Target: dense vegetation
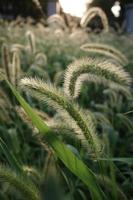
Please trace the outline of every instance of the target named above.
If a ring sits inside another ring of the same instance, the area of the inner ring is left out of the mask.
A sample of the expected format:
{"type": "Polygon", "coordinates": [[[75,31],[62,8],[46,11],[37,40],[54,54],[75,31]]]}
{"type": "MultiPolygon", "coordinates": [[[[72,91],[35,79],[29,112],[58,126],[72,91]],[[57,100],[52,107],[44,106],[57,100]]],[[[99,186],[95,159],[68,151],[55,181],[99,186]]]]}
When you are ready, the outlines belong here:
{"type": "Polygon", "coordinates": [[[13,22],[9,24],[5,22],[1,22],[0,31],[0,44],[1,48],[0,57],[0,76],[1,80],[0,87],[0,159],[1,163],[0,170],[0,199],[11,200],[23,199],[42,200],[75,200],[104,199],[113,200],[122,199],[127,200],[132,199],[133,181],[132,173],[133,161],[132,157],[133,149],[133,116],[132,112],[133,108],[132,88],[133,62],[133,35],[128,36],[106,31],[98,34],[88,33],[81,29],[77,29],[70,33],[63,23],[60,30],[61,21],[58,25],[50,27],[43,27],[42,23],[35,26],[27,25],[22,22],[20,26],[16,26],[17,22],[13,22]],[[31,106],[27,105],[17,91],[18,91],[31,106]]]}

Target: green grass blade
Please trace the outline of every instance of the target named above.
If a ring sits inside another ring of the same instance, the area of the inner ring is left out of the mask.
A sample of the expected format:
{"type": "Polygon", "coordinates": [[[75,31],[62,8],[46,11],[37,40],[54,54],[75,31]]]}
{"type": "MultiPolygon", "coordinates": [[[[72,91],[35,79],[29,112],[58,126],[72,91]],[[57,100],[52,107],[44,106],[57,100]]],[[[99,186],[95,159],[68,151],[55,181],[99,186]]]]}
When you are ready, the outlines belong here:
{"type": "Polygon", "coordinates": [[[105,195],[101,189],[97,182],[94,174],[82,161],[78,159],[64,143],[60,141],[56,135],[53,132],[45,123],[45,122],[41,120],[41,119],[33,110],[30,106],[21,96],[13,86],[6,80],[7,83],[10,88],[25,111],[32,121],[35,126],[37,127],[41,134],[44,134],[46,139],[49,144],[54,150],[56,154],[65,165],[67,168],[87,185],[89,189],[91,194],[93,195],[93,199],[103,200],[106,199],[105,195]]]}

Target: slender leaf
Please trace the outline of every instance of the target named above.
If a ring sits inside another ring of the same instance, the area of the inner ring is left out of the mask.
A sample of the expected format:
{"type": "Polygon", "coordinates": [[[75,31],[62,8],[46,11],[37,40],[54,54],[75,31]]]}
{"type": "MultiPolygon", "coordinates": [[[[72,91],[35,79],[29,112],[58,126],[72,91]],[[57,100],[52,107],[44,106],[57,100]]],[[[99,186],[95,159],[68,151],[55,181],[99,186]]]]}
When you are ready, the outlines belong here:
{"type": "Polygon", "coordinates": [[[83,181],[88,187],[94,199],[102,200],[107,199],[105,195],[101,189],[97,182],[94,174],[81,160],[77,158],[65,144],[61,141],[58,138],[53,132],[37,114],[33,110],[30,106],[21,96],[13,86],[6,80],[7,83],[10,88],[25,111],[32,121],[33,123],[38,129],[41,134],[44,134],[46,139],[49,144],[54,150],[56,154],[70,171],[83,181]]]}

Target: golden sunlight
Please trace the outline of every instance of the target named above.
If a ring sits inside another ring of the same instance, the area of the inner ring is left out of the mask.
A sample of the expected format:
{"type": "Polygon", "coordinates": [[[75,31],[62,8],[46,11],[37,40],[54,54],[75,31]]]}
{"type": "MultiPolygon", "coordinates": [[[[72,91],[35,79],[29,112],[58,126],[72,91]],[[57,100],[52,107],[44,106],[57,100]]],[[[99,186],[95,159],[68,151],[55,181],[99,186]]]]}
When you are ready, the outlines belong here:
{"type": "Polygon", "coordinates": [[[86,10],[86,4],[89,3],[90,3],[94,0],[59,0],[59,1],[64,12],[73,15],[71,16],[82,17],[84,13],[86,10]]]}

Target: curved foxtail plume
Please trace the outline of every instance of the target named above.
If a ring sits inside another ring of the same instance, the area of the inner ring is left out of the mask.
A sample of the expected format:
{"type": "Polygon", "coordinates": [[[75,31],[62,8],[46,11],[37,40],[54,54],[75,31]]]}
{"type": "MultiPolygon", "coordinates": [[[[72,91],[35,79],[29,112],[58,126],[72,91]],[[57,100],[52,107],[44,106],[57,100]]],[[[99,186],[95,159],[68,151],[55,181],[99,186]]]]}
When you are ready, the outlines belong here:
{"type": "Polygon", "coordinates": [[[20,60],[19,51],[16,49],[17,50],[13,51],[12,62],[11,60],[8,47],[6,44],[3,44],[2,49],[2,58],[3,68],[3,72],[4,72],[6,77],[12,84],[16,86],[17,84],[17,78],[19,77],[21,69],[20,60]]]}
{"type": "Polygon", "coordinates": [[[41,66],[45,66],[47,63],[47,57],[44,53],[40,52],[38,53],[36,53],[35,58],[35,63],[41,66]]]}
{"type": "Polygon", "coordinates": [[[121,64],[124,65],[128,63],[128,61],[124,54],[123,53],[119,51],[119,50],[115,48],[110,46],[111,45],[96,43],[85,43],[87,44],[83,44],[80,48],[82,50],[86,52],[99,54],[110,57],[111,58],[114,60],[115,60],[121,64]]]}
{"type": "Polygon", "coordinates": [[[131,81],[131,79],[128,73],[124,71],[124,69],[119,65],[111,62],[107,60],[99,59],[87,58],[85,59],[81,59],[77,60],[68,66],[68,67],[65,74],[64,87],[64,91],[69,97],[76,98],[78,97],[80,93],[81,87],[85,81],[87,81],[94,82],[94,83],[107,85],[115,88],[116,89],[120,90],[125,87],[127,87],[130,85],[131,81]]]}
{"type": "Polygon", "coordinates": [[[28,92],[34,97],[43,102],[47,103],[59,112],[59,114],[62,113],[65,118],[66,122],[69,121],[69,125],[71,121],[71,123],[72,129],[74,126],[78,129],[77,136],[80,140],[83,145],[88,147],[90,151],[96,154],[96,155],[101,152],[101,144],[97,135],[95,131],[95,127],[91,115],[87,118],[79,108],[72,102],[64,96],[63,92],[60,91],[55,88],[51,85],[47,85],[47,84],[38,79],[28,78],[22,78],[20,82],[20,87],[21,85],[22,89],[28,92]]]}
{"type": "Polygon", "coordinates": [[[11,77],[11,67],[10,60],[9,49],[7,45],[5,44],[3,44],[2,47],[2,63],[4,71],[8,80],[11,81],[10,79],[11,77]]]}
{"type": "Polygon", "coordinates": [[[20,56],[18,51],[14,51],[16,52],[13,52],[12,65],[12,74],[11,81],[13,84],[13,85],[17,86],[17,82],[21,71],[21,67],[20,56]]]}
{"type": "Polygon", "coordinates": [[[83,27],[87,27],[88,23],[95,17],[98,16],[101,18],[102,25],[103,23],[103,28],[104,32],[109,32],[109,25],[107,17],[105,13],[101,8],[97,7],[93,7],[89,9],[84,15],[81,20],[80,25],[83,27]]]}
{"type": "Polygon", "coordinates": [[[51,15],[47,20],[48,25],[50,26],[54,25],[54,28],[56,24],[60,26],[58,27],[65,29],[63,30],[67,29],[67,27],[64,20],[60,15],[57,14],[51,15]]]}
{"type": "Polygon", "coordinates": [[[24,177],[20,175],[16,174],[11,170],[6,167],[2,166],[0,166],[0,182],[4,183],[8,183],[10,187],[11,184],[11,187],[15,188],[21,195],[24,199],[36,200],[40,200],[40,197],[39,192],[33,183],[24,177]]]}
{"type": "Polygon", "coordinates": [[[31,53],[34,54],[36,53],[36,47],[35,36],[31,31],[27,31],[26,34],[26,35],[28,42],[28,47],[31,53]]]}

